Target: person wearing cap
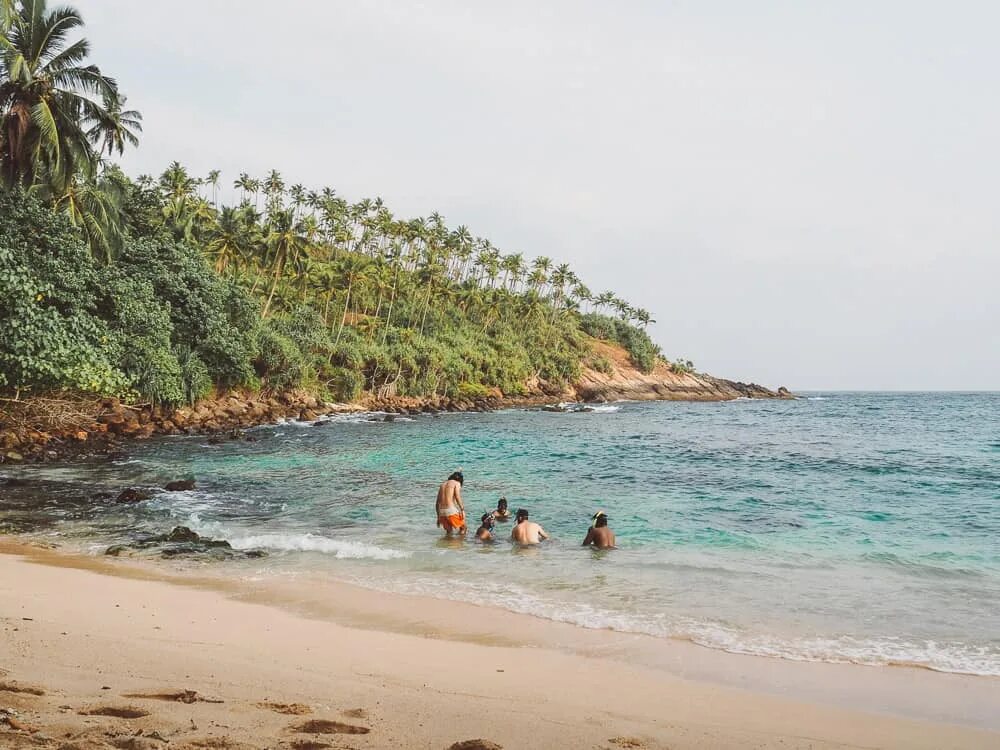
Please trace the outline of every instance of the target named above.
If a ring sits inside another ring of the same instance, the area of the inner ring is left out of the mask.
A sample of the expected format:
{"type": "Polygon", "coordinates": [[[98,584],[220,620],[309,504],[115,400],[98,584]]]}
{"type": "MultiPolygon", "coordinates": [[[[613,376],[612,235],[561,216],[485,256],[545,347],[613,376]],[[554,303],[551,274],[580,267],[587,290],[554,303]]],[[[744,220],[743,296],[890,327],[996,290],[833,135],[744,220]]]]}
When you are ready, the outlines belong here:
{"type": "Polygon", "coordinates": [[[592,524],[587,533],[582,546],[592,546],[596,548],[605,549],[614,548],[616,545],[616,538],[614,533],[607,525],[609,518],[605,512],[600,510],[592,516],[592,524]]]}
{"type": "Polygon", "coordinates": [[[476,530],[475,538],[480,541],[489,542],[494,541],[493,530],[495,526],[494,515],[493,511],[482,514],[481,521],[481,526],[476,530]]]}
{"type": "Polygon", "coordinates": [[[530,545],[539,544],[541,541],[550,538],[546,531],[538,524],[528,520],[529,514],[526,509],[518,509],[515,519],[516,523],[512,530],[511,535],[512,541],[521,544],[530,545]]]}
{"type": "Polygon", "coordinates": [[[495,520],[502,521],[508,521],[511,516],[508,506],[508,502],[505,496],[503,496],[499,499],[496,511],[493,514],[495,520]]]}
{"type": "Polygon", "coordinates": [[[464,507],[461,496],[461,489],[464,482],[464,477],[461,470],[452,473],[445,482],[440,485],[436,501],[437,526],[443,528],[449,537],[453,532],[464,535],[467,531],[464,507]]]}

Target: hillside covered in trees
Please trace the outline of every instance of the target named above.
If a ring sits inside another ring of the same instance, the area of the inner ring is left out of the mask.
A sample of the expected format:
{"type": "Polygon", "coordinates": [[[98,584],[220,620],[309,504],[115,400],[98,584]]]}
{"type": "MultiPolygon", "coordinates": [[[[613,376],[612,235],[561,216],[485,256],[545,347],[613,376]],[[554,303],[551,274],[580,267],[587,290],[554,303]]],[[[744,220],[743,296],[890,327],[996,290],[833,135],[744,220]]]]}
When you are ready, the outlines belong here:
{"type": "MultiPolygon", "coordinates": [[[[78,12],[37,1],[0,4],[0,384],[10,396],[69,390],[172,405],[191,403],[219,388],[304,389],[331,400],[354,400],[366,391],[377,397],[437,395],[473,398],[487,393],[522,394],[530,384],[566,385],[586,366],[600,371],[610,366],[588,343],[594,337],[620,342],[642,372],[663,364],[659,351],[643,330],[652,317],[609,292],[593,293],[565,263],[501,250],[463,226],[449,227],[440,215],[405,220],[394,216],[380,199],[350,202],[331,189],[288,184],[277,170],[258,178],[243,173],[231,181],[240,198],[238,205],[219,204],[220,172],[197,178],[175,162],[157,177],[129,178],[110,159],[139,142],[142,122],[112,78],[92,63],[78,12]]],[[[692,365],[677,361],[671,368],[682,372],[692,365]]]]}

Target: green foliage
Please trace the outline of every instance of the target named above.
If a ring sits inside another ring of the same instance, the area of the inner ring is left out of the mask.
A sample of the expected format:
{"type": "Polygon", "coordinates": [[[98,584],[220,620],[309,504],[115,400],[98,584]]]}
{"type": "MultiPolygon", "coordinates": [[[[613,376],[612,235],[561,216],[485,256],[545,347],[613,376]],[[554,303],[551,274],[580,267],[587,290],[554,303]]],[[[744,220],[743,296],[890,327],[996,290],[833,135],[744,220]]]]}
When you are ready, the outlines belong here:
{"type": "Polygon", "coordinates": [[[587,358],[586,362],[587,366],[605,375],[611,375],[613,372],[613,365],[606,357],[594,354],[587,358]]]}
{"type": "Polygon", "coordinates": [[[679,374],[689,374],[695,372],[695,364],[690,360],[685,360],[679,357],[676,361],[668,364],[673,372],[679,374]]]}
{"type": "Polygon", "coordinates": [[[112,366],[103,347],[110,333],[104,323],[92,315],[96,270],[83,242],[65,221],[20,191],[0,192],[0,322],[0,385],[15,389],[68,387],[106,394],[121,393],[126,387],[125,377],[112,366]]]}
{"type": "Polygon", "coordinates": [[[615,342],[625,348],[636,367],[643,372],[648,373],[654,369],[661,356],[660,349],[650,338],[646,332],[624,321],[592,313],[583,316],[580,321],[581,329],[591,337],[615,342]]]}

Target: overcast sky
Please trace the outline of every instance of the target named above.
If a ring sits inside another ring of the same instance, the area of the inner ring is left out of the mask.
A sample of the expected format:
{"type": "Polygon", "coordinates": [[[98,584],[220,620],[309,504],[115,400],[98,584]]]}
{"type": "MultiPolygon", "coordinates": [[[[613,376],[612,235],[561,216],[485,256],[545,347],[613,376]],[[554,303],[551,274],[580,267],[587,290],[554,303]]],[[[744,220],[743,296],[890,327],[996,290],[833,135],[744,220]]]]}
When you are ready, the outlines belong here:
{"type": "Polygon", "coordinates": [[[142,146],[124,161],[129,173],[157,173],[175,159],[197,174],[220,168],[227,185],[243,170],[259,175],[277,167],[289,182],[332,187],[349,200],[380,195],[399,218],[439,212],[504,250],[567,260],[594,291],[613,290],[659,319],[651,331],[669,357],[684,356],[712,374],[796,389],[1000,389],[1000,2],[710,2],[388,2],[309,0],[174,0],[168,1],[72,0],[84,16],[95,62],[115,77],[146,121],[142,146]]]}

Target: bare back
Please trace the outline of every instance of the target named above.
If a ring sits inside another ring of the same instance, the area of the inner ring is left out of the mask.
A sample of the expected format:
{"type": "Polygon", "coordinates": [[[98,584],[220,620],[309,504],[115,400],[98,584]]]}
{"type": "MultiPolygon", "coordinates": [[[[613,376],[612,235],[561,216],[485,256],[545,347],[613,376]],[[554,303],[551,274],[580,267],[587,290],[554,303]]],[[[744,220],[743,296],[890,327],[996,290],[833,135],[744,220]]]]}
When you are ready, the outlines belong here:
{"type": "Polygon", "coordinates": [[[525,520],[515,525],[512,530],[511,535],[511,539],[515,542],[523,544],[539,544],[543,539],[547,539],[548,535],[545,531],[539,524],[525,520]]]}
{"type": "Polygon", "coordinates": [[[464,511],[461,496],[461,484],[456,480],[449,479],[440,485],[436,502],[436,508],[438,515],[451,515],[464,511]],[[455,509],[447,513],[450,509],[455,509]]]}
{"type": "Polygon", "coordinates": [[[616,538],[614,532],[607,526],[595,527],[589,529],[583,544],[585,546],[593,546],[599,548],[612,548],[616,546],[616,538]]]}

